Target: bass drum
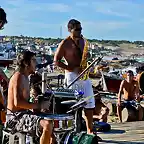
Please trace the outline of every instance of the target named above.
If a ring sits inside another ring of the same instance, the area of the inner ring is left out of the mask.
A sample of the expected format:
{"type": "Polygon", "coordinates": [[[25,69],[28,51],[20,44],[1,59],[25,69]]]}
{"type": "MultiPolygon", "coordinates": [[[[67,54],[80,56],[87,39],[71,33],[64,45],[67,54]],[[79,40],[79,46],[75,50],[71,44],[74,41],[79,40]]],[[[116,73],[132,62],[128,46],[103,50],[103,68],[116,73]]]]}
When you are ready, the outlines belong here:
{"type": "Polygon", "coordinates": [[[140,91],[140,94],[144,94],[144,72],[142,72],[139,77],[138,80],[139,87],[140,91]]]}

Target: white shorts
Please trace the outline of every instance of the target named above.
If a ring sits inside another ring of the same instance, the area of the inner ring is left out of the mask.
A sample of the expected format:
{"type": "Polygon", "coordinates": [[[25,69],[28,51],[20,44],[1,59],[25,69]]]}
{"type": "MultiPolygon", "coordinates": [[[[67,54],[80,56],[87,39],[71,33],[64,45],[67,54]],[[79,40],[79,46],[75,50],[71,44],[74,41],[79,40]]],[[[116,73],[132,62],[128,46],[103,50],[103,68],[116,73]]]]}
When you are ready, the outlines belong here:
{"type": "MultiPolygon", "coordinates": [[[[92,85],[92,84],[90,80],[91,79],[86,79],[88,80],[79,80],[74,83],[70,88],[73,89],[78,90],[82,90],[84,92],[84,96],[85,98],[89,96],[94,96],[92,85]]],[[[75,72],[66,72],[65,75],[65,82],[67,86],[79,75],[75,72]]],[[[95,108],[95,98],[93,97],[89,99],[88,98],[87,105],[86,104],[85,108],[95,108]]]]}

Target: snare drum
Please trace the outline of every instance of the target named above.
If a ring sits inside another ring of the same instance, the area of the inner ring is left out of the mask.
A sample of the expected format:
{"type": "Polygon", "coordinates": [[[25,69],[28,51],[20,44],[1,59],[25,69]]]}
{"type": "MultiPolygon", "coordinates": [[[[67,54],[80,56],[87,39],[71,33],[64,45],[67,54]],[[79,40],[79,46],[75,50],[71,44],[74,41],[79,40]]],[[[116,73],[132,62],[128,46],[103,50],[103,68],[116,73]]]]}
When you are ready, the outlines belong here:
{"type": "Polygon", "coordinates": [[[74,117],[73,115],[65,114],[49,114],[47,115],[41,116],[45,118],[44,119],[48,120],[52,120],[53,121],[54,131],[54,132],[58,132],[69,131],[73,129],[74,129],[75,126],[74,117]]]}

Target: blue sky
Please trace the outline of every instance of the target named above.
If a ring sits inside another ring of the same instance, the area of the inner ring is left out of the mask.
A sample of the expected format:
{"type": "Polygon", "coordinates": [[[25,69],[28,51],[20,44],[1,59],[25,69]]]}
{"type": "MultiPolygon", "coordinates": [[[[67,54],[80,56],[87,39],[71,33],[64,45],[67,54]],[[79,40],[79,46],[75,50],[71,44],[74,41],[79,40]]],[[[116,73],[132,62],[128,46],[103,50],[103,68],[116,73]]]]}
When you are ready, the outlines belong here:
{"type": "Polygon", "coordinates": [[[0,31],[0,35],[23,35],[27,36],[56,37],[60,37],[60,27],[62,27],[62,38],[66,37],[68,34],[66,25],[70,18],[75,18],[81,21],[83,28],[83,35],[88,38],[104,39],[129,40],[144,40],[144,0],[1,0],[0,4],[2,8],[4,8],[7,13],[8,24],[6,25],[4,30],[0,31]]]}

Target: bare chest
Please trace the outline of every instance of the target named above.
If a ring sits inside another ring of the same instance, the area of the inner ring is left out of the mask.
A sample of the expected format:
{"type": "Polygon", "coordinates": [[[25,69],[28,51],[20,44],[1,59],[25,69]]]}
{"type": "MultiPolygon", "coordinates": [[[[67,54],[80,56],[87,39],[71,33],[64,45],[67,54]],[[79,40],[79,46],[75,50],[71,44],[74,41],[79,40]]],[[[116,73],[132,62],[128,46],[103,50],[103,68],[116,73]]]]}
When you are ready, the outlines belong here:
{"type": "Polygon", "coordinates": [[[126,86],[124,88],[124,92],[126,92],[132,94],[135,92],[136,86],[133,84],[126,84],[126,86]]]}
{"type": "Polygon", "coordinates": [[[23,97],[27,99],[29,98],[30,94],[29,80],[28,78],[23,78],[23,97]]]}
{"type": "Polygon", "coordinates": [[[66,47],[65,50],[65,56],[68,60],[69,59],[75,60],[73,59],[77,60],[81,60],[83,54],[84,46],[84,41],[83,40],[79,40],[81,41],[77,43],[76,42],[70,41],[69,42],[66,47]]]}

